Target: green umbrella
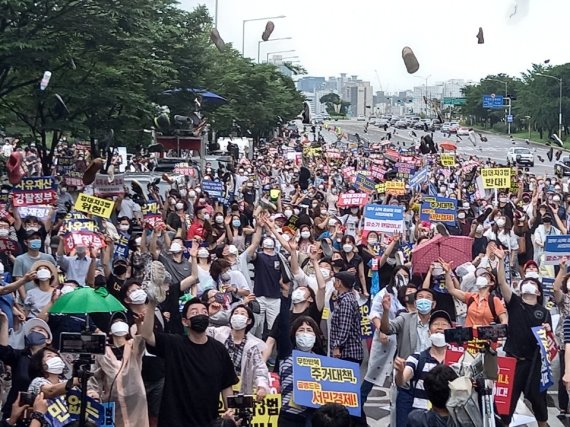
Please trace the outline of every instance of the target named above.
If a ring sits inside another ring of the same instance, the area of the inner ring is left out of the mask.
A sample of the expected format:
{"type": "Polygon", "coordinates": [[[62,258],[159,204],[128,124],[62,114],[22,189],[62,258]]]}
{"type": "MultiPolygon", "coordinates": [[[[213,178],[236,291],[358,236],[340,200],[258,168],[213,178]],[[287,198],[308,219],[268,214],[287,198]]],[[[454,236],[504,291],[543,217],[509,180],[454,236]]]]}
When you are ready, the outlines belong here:
{"type": "Polygon", "coordinates": [[[108,313],[122,311],[126,311],[126,308],[112,295],[104,288],[95,289],[88,287],[82,287],[61,296],[53,305],[49,311],[50,313],[69,314],[108,313]]]}

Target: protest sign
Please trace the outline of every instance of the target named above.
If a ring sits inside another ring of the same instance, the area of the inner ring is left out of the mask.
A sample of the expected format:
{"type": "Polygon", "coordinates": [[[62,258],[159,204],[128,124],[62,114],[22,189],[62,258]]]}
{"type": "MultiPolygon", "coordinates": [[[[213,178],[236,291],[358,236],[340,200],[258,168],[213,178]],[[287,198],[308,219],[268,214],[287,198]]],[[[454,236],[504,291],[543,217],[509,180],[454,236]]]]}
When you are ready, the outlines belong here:
{"type": "Polygon", "coordinates": [[[494,385],[494,399],[498,415],[508,415],[510,412],[511,397],[512,395],[515,375],[516,363],[516,359],[511,357],[497,357],[498,371],[498,378],[494,385]]]}
{"type": "Polygon", "coordinates": [[[445,355],[444,364],[450,366],[453,364],[458,363],[465,352],[465,348],[462,346],[456,346],[452,344],[447,344],[447,349],[445,355]]]}
{"type": "Polygon", "coordinates": [[[115,427],[115,403],[113,402],[102,402],[101,405],[103,406],[104,410],[104,417],[103,421],[100,425],[100,427],[115,427]]]}
{"type": "Polygon", "coordinates": [[[445,153],[440,155],[440,159],[442,166],[447,167],[451,167],[455,166],[456,162],[454,154],[445,153]]]}
{"type": "Polygon", "coordinates": [[[184,163],[179,163],[175,164],[174,171],[175,175],[176,174],[187,176],[193,176],[195,175],[195,171],[193,167],[188,164],[189,163],[184,163]]]}
{"type": "Polygon", "coordinates": [[[220,181],[204,180],[202,182],[202,191],[208,193],[210,197],[216,197],[216,198],[225,196],[224,195],[224,183],[220,181]]]}
{"type": "MultiPolygon", "coordinates": [[[[81,402],[80,392],[76,390],[71,390],[67,396],[59,396],[57,399],[48,399],[48,409],[45,416],[50,426],[55,427],[61,427],[79,419],[81,402]]],[[[86,419],[91,422],[100,425],[104,422],[105,410],[102,405],[90,397],[86,397],[86,419]]]]}
{"type": "Polygon", "coordinates": [[[293,350],[293,399],[296,405],[318,408],[327,403],[338,403],[346,407],[351,415],[361,416],[360,404],[359,365],[355,363],[329,357],[293,350]]]}
{"type": "Polygon", "coordinates": [[[374,181],[366,176],[360,173],[356,175],[356,178],[353,185],[356,190],[369,194],[373,193],[375,190],[375,185],[376,185],[374,181]]]}
{"type": "Polygon", "coordinates": [[[64,235],[64,250],[66,254],[70,254],[76,246],[92,247],[95,249],[100,249],[105,247],[105,243],[103,239],[99,234],[91,232],[75,232],[64,235]]]}
{"type": "Polygon", "coordinates": [[[157,202],[150,202],[145,204],[142,208],[143,218],[143,222],[147,225],[152,229],[156,229],[164,227],[164,221],[160,212],[160,207],[157,202]]]}
{"type": "Polygon", "coordinates": [[[12,190],[13,196],[12,202],[15,207],[25,206],[46,205],[53,205],[57,200],[56,184],[54,178],[50,176],[51,177],[23,178],[20,183],[14,186],[12,190]]]}
{"type": "Polygon", "coordinates": [[[554,278],[550,278],[544,277],[542,279],[542,292],[545,299],[547,299],[553,296],[553,288],[554,278]]]}
{"type": "Polygon", "coordinates": [[[385,168],[381,166],[372,164],[371,166],[370,164],[370,175],[375,178],[380,180],[384,180],[385,173],[387,172],[385,168]]]}
{"type": "Polygon", "coordinates": [[[92,214],[101,217],[106,218],[110,218],[114,207],[114,201],[107,200],[92,196],[89,196],[83,193],[79,193],[78,197],[74,206],[75,210],[92,214]]]}
{"type": "Polygon", "coordinates": [[[403,232],[404,226],[404,210],[402,206],[384,205],[366,205],[364,212],[364,231],[373,231],[393,233],[396,232],[403,232]]]}
{"type": "Polygon", "coordinates": [[[97,223],[90,219],[86,218],[70,217],[69,215],[64,218],[63,229],[63,233],[76,232],[98,232],[99,230],[97,223]]]}
{"type": "Polygon", "coordinates": [[[64,180],[64,184],[70,187],[73,187],[77,189],[81,189],[84,187],[83,180],[83,172],[74,171],[70,171],[63,175],[64,180]]]}
{"type": "Polygon", "coordinates": [[[337,204],[338,208],[345,207],[357,206],[362,207],[368,203],[368,194],[364,193],[344,193],[339,195],[339,198],[337,204]]]}
{"type": "Polygon", "coordinates": [[[20,248],[19,243],[16,241],[9,238],[0,238],[0,253],[4,253],[9,252],[16,254],[19,252],[20,248]]]}
{"type": "Polygon", "coordinates": [[[129,249],[128,244],[130,239],[130,235],[120,232],[119,235],[119,239],[114,241],[114,251],[113,258],[123,257],[124,258],[128,258],[129,249]]]}
{"type": "Polygon", "coordinates": [[[385,184],[385,190],[386,194],[397,195],[403,195],[406,193],[406,189],[405,184],[403,181],[387,181],[385,184]]]}
{"type": "MultiPolygon", "coordinates": [[[[252,414],[251,425],[259,427],[277,427],[277,422],[282,405],[281,394],[277,393],[270,393],[265,396],[263,400],[259,401],[255,400],[252,414]]],[[[226,411],[224,401],[221,396],[218,405],[218,413],[221,417],[226,411]]],[[[232,387],[235,393],[239,393],[239,388],[232,387]]]]}
{"type": "Polygon", "coordinates": [[[365,339],[373,337],[374,333],[374,328],[372,323],[369,318],[370,306],[370,300],[367,303],[360,306],[361,322],[360,320],[361,332],[361,339],[365,339]]]}
{"type": "Polygon", "coordinates": [[[551,366],[552,359],[550,361],[548,349],[549,344],[546,330],[544,326],[536,326],[531,328],[539,347],[541,359],[541,372],[540,387],[539,389],[541,393],[547,390],[547,389],[554,384],[551,366]]]}
{"type": "Polygon", "coordinates": [[[124,194],[124,174],[118,174],[114,175],[114,179],[110,184],[109,179],[109,175],[97,174],[93,186],[95,195],[101,197],[107,197],[118,196],[124,194]]]}
{"type": "Polygon", "coordinates": [[[457,205],[457,200],[455,199],[440,197],[429,197],[424,199],[424,201],[421,206],[420,215],[420,221],[440,222],[446,225],[453,225],[456,223],[457,205]]]}
{"type": "Polygon", "coordinates": [[[416,172],[410,179],[409,182],[410,187],[414,188],[422,184],[426,181],[427,181],[429,175],[429,171],[428,167],[424,167],[416,172]]]}
{"type": "Polygon", "coordinates": [[[570,257],[570,235],[550,235],[546,237],[546,241],[544,245],[544,265],[559,265],[561,257],[570,257]]]}
{"type": "Polygon", "coordinates": [[[380,183],[375,185],[375,188],[378,193],[381,194],[385,193],[385,183],[380,183]]]}
{"type": "Polygon", "coordinates": [[[511,187],[511,168],[482,168],[481,171],[481,175],[483,182],[483,189],[507,189],[511,187]]]}
{"type": "Polygon", "coordinates": [[[35,206],[32,205],[28,206],[21,206],[16,208],[21,219],[29,217],[27,216],[32,216],[36,217],[42,221],[44,221],[48,219],[52,206],[48,205],[37,205],[35,206]]]}
{"type": "Polygon", "coordinates": [[[415,171],[414,163],[398,162],[395,165],[397,172],[397,178],[407,180],[415,171]]]}

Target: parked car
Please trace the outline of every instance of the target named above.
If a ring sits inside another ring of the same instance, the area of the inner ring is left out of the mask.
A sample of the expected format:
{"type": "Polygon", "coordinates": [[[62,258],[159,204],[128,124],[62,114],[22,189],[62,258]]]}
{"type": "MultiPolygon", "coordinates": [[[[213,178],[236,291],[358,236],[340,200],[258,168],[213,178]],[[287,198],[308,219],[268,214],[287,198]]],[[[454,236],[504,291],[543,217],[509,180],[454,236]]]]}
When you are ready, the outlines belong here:
{"type": "Polygon", "coordinates": [[[399,129],[407,129],[408,126],[405,120],[400,120],[395,123],[395,127],[399,129]]]}
{"type": "Polygon", "coordinates": [[[384,118],[383,118],[375,120],[375,125],[381,127],[388,125],[389,127],[390,123],[389,120],[384,118]]]}
{"type": "Polygon", "coordinates": [[[457,132],[460,127],[459,123],[455,122],[451,122],[449,128],[449,132],[452,133],[457,133],[457,132]]]}
{"type": "Polygon", "coordinates": [[[400,119],[399,117],[392,117],[390,120],[390,125],[394,126],[400,119]]]}
{"type": "Polygon", "coordinates": [[[448,122],[444,122],[441,127],[441,131],[444,132],[449,132],[451,124],[448,122]]]}
{"type": "Polygon", "coordinates": [[[420,130],[424,129],[424,122],[420,121],[418,121],[414,123],[413,128],[417,130],[419,129],[420,130]]]}
{"type": "Polygon", "coordinates": [[[457,130],[457,135],[460,136],[465,135],[463,136],[468,136],[469,134],[469,128],[465,127],[459,127],[457,130]]]}
{"type": "Polygon", "coordinates": [[[357,121],[366,121],[366,119],[364,115],[360,115],[357,117],[357,121]]]}
{"type": "Polygon", "coordinates": [[[534,155],[530,149],[521,147],[512,147],[508,150],[507,157],[507,161],[513,164],[524,164],[534,166],[534,155]]]}
{"type": "Polygon", "coordinates": [[[559,161],[557,161],[554,165],[554,174],[560,178],[567,175],[570,175],[570,156],[562,156],[559,161]]]}

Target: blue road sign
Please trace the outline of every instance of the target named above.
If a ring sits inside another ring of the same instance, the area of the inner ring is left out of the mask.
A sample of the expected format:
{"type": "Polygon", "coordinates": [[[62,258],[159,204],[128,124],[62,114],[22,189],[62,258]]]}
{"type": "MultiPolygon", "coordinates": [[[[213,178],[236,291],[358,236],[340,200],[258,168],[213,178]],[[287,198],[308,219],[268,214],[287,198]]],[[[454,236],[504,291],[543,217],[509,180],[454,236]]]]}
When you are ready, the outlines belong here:
{"type": "Polygon", "coordinates": [[[484,95],[482,100],[483,104],[483,108],[499,109],[504,107],[504,97],[502,96],[484,95]]]}
{"type": "Polygon", "coordinates": [[[506,118],[508,123],[512,123],[513,121],[513,115],[507,115],[507,117],[506,118]]]}

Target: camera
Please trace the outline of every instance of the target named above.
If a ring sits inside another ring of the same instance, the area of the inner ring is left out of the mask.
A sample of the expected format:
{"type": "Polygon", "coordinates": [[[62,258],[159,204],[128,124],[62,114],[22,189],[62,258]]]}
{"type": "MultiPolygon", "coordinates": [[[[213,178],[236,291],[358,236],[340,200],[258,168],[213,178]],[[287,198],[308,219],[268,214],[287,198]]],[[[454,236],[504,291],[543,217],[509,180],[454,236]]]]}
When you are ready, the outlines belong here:
{"type": "Polygon", "coordinates": [[[77,333],[67,332],[62,332],[60,336],[60,351],[63,353],[86,354],[90,355],[93,354],[105,354],[106,342],[107,338],[105,334],[77,333]]]}
{"type": "Polygon", "coordinates": [[[33,406],[36,396],[34,393],[30,392],[20,392],[20,406],[24,406],[26,405],[33,406]]]}
{"type": "Polygon", "coordinates": [[[254,396],[252,395],[236,394],[238,395],[228,396],[227,399],[227,404],[228,408],[237,409],[250,409],[254,407],[254,396]]]}
{"type": "Polygon", "coordinates": [[[481,326],[477,327],[477,338],[484,340],[489,340],[495,342],[497,342],[499,339],[506,338],[508,333],[508,328],[506,324],[496,324],[492,325],[486,326],[481,326]]]}
{"type": "Polygon", "coordinates": [[[473,329],[471,328],[458,327],[456,328],[444,330],[445,340],[448,343],[464,343],[473,340],[473,329]]]}

